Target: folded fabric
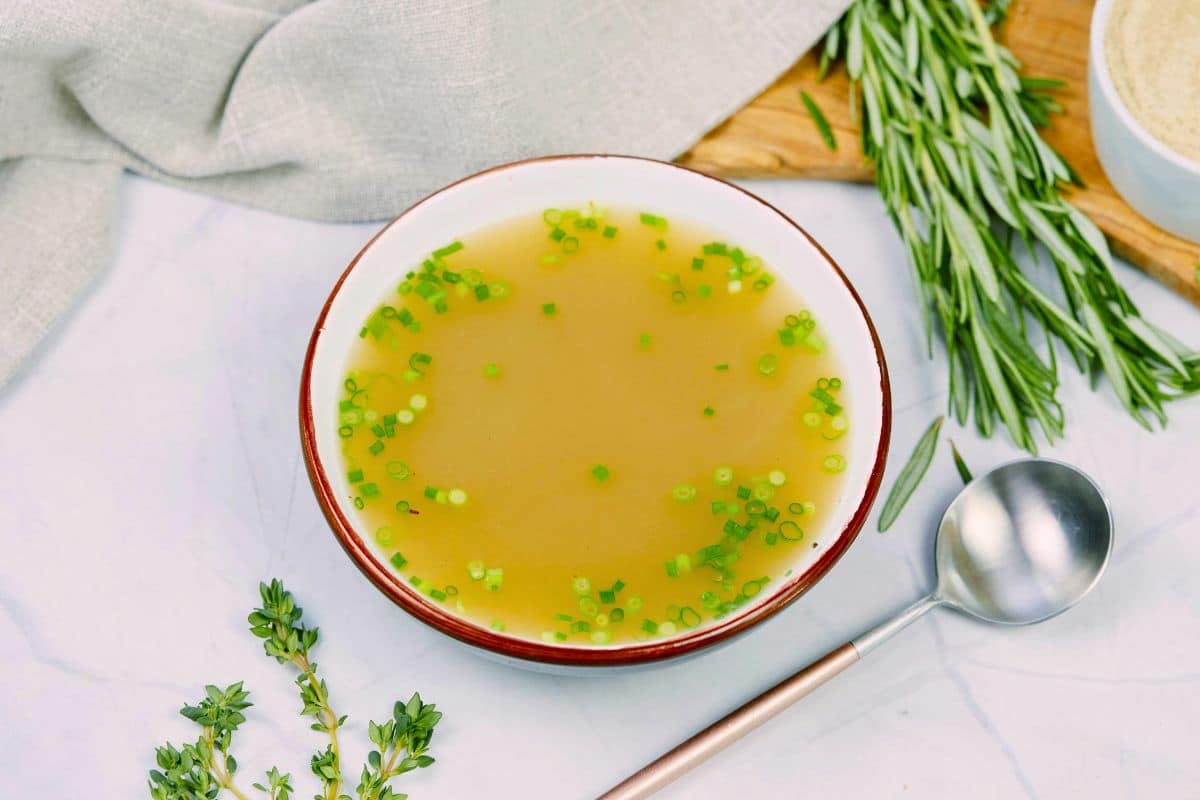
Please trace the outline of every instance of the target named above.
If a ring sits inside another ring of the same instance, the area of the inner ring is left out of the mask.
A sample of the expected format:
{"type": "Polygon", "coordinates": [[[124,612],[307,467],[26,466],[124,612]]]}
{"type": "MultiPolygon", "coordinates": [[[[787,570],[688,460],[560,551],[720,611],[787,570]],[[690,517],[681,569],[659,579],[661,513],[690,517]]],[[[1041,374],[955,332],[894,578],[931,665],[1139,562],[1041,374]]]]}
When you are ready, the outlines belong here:
{"type": "Polygon", "coordinates": [[[0,9],[0,383],[7,377],[110,257],[109,231],[120,168],[246,204],[318,220],[358,221],[390,217],[414,200],[453,179],[496,163],[555,152],[621,152],[664,158],[676,156],[771,82],[814,42],[848,4],[848,0],[663,0],[440,2],[436,0],[328,0],[310,3],[281,0],[9,0],[0,9]]]}

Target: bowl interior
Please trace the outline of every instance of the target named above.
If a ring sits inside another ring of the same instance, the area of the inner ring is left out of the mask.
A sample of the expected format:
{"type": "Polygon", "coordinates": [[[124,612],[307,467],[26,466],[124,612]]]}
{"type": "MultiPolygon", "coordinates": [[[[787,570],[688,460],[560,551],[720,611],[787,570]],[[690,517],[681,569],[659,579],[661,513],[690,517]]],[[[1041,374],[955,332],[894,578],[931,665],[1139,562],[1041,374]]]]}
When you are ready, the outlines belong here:
{"type": "Polygon", "coordinates": [[[608,664],[654,660],[686,652],[726,637],[774,612],[808,588],[837,559],[857,533],[879,486],[890,421],[886,370],[875,333],[857,296],[828,256],[797,226],[762,200],[723,182],[671,164],[627,157],[577,156],[536,160],[500,167],[460,181],[413,206],[379,233],[350,265],[332,294],[314,331],[302,385],[301,416],[306,458],[320,501],[343,545],[366,574],[390,597],[421,619],[466,642],[508,655],[553,663],[608,664]],[[475,229],[526,212],[583,205],[591,200],[603,205],[633,207],[680,218],[689,218],[755,251],[779,280],[791,284],[818,316],[840,362],[851,422],[847,451],[848,467],[841,493],[824,529],[813,533],[820,547],[799,549],[791,578],[725,619],[663,641],[602,647],[548,644],[500,634],[459,618],[411,589],[358,532],[360,519],[350,500],[353,491],[340,464],[337,400],[347,357],[366,315],[405,273],[432,250],[475,229]]]}

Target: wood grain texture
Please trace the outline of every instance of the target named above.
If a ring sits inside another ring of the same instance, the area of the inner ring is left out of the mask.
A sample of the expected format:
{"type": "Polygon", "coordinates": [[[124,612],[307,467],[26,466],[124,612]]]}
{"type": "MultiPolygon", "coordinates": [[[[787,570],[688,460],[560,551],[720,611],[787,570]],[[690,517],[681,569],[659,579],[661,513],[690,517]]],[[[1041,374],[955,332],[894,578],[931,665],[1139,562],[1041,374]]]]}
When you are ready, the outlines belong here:
{"type": "MultiPolygon", "coordinates": [[[[1200,246],[1165,232],[1140,216],[1116,192],[1104,174],[1092,145],[1087,102],[1087,65],[1088,31],[1092,5],[1091,0],[1027,0],[1015,3],[1000,35],[1024,65],[1024,74],[1064,79],[1068,85],[1059,95],[1064,111],[1043,134],[1079,173],[1087,188],[1071,190],[1070,199],[1107,234],[1113,251],[1200,306],[1200,246]]],[[[726,178],[796,177],[853,181],[870,181],[873,172],[861,153],[857,125],[850,110],[848,78],[840,68],[818,84],[816,55],[809,53],[769,89],[704,138],[679,159],[681,163],[726,178]],[[800,99],[800,91],[806,91],[821,109],[834,131],[838,145],[836,152],[828,150],[800,99]]]]}

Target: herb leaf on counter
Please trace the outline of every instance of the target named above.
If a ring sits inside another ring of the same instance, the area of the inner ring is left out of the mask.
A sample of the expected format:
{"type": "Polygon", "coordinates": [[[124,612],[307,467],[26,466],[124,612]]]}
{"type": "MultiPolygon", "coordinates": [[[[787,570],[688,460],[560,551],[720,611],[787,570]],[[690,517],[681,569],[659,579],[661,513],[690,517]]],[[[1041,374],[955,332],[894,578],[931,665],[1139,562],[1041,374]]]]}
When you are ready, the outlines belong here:
{"type": "Polygon", "coordinates": [[[938,438],[944,417],[940,416],[929,427],[918,442],[908,460],[895,480],[881,511],[877,526],[880,533],[886,532],[893,524],[928,470],[937,447],[938,438]]]}

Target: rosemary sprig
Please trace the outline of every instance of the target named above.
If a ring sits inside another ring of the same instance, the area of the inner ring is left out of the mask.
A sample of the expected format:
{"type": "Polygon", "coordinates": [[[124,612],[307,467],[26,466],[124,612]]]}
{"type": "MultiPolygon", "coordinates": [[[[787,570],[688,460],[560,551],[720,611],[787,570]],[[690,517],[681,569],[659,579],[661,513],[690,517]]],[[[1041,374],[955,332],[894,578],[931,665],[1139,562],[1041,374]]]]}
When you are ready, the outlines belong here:
{"type": "MultiPolygon", "coordinates": [[[[202,731],[196,742],[176,747],[169,742],[156,749],[156,766],[148,775],[151,800],[213,800],[226,791],[238,800],[249,800],[249,795],[233,782],[239,766],[230,751],[233,735],[246,718],[243,712],[252,705],[240,681],[223,689],[212,685],[205,687],[206,696],[195,705],[184,706],[180,714],[199,725],[202,731]]],[[[336,714],[330,705],[328,686],[317,675],[317,665],[310,657],[319,637],[318,629],[306,627],[301,621],[304,613],[278,579],[259,586],[262,605],[249,615],[252,633],[263,640],[265,653],[281,663],[291,664],[300,672],[296,679],[302,703],[301,715],[315,718],[312,728],[329,736],[330,743],[311,758],[311,766],[322,788],[313,800],[352,800],[342,790],[341,751],[337,733],[347,718],[336,714]]],[[[443,715],[415,694],[405,703],[395,702],[391,719],[382,725],[371,720],[368,727],[371,742],[378,748],[369,753],[356,790],[357,800],[403,800],[406,796],[391,789],[392,778],[435,763],[428,751],[435,727],[443,715]]],[[[266,782],[252,785],[270,800],[290,800],[294,791],[290,776],[273,767],[266,774],[266,782]]]]}
{"type": "Polygon", "coordinates": [[[1072,169],[1036,132],[1058,107],[1050,93],[1058,82],[1019,77],[1017,59],[994,39],[990,26],[1001,18],[1008,3],[991,2],[985,11],[975,0],[857,0],[826,37],[822,65],[841,57],[852,80],[852,100],[861,119],[863,151],[876,167],[876,180],[889,214],[904,241],[922,306],[930,354],[935,320],[949,356],[949,408],[962,425],[971,414],[981,435],[991,436],[998,419],[1020,447],[1036,452],[1036,428],[1050,441],[1063,433],[1064,412],[1058,400],[1057,344],[1094,378],[1103,372],[1128,414],[1148,429],[1151,417],[1165,425],[1164,402],[1200,390],[1200,356],[1143,318],[1116,280],[1108,247],[1098,227],[1063,198],[1059,187],[1078,180],[1072,169]],[[1051,258],[1055,289],[1042,288],[1016,264],[1009,245],[1015,233],[1035,257],[1034,243],[1041,243],[1051,258]],[[1040,327],[1047,341],[1042,352],[1035,346],[1034,327],[1040,327]]]}

